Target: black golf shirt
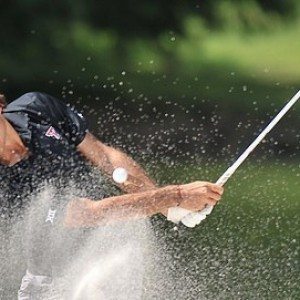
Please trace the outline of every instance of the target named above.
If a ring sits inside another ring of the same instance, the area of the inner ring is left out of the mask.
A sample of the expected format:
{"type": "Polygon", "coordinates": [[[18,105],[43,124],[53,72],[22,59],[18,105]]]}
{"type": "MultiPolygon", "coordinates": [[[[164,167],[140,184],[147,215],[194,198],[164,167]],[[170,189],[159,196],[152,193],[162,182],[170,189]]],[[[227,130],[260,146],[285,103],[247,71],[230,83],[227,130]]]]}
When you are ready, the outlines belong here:
{"type": "Polygon", "coordinates": [[[35,192],[39,192],[39,187],[48,184],[56,186],[57,190],[61,191],[71,186],[78,196],[89,196],[96,199],[104,198],[105,194],[101,176],[94,176],[90,168],[76,150],[76,146],[82,142],[88,130],[87,123],[84,117],[72,107],[49,95],[37,92],[32,92],[24,95],[9,104],[4,111],[4,115],[18,133],[30,152],[30,156],[19,163],[12,167],[0,166],[0,174],[1,178],[0,187],[0,215],[4,216],[15,210],[15,208],[21,208],[27,200],[29,195],[35,192]]]}

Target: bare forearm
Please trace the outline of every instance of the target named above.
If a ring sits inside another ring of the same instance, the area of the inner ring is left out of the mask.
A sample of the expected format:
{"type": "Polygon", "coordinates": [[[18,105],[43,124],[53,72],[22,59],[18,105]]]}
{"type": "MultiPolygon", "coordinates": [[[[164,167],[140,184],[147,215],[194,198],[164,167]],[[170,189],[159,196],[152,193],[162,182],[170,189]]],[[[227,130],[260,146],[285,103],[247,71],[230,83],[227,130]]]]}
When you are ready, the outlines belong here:
{"type": "Polygon", "coordinates": [[[139,193],[125,195],[107,198],[100,201],[92,201],[88,199],[78,199],[69,203],[65,221],[66,226],[71,227],[93,227],[121,221],[144,218],[158,213],[170,207],[177,206],[181,200],[177,192],[176,186],[168,186],[166,187],[139,193]]]}
{"type": "Polygon", "coordinates": [[[78,150],[94,165],[99,168],[107,175],[111,177],[113,172],[117,167],[121,167],[125,169],[128,173],[128,179],[124,183],[119,185],[122,190],[127,193],[133,193],[145,191],[150,190],[155,188],[155,182],[149,178],[146,173],[134,160],[124,153],[116,149],[109,147],[102,143],[98,140],[92,135],[88,133],[84,141],[78,146],[78,150]]]}

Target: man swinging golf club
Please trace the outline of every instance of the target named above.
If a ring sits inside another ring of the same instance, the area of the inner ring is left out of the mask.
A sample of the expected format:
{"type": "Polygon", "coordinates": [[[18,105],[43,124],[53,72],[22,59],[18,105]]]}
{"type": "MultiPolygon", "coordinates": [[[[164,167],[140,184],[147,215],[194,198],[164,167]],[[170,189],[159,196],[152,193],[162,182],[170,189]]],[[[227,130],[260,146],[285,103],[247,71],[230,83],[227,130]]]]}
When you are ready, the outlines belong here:
{"type": "MultiPolygon", "coordinates": [[[[95,195],[98,188],[102,188],[91,182],[91,193],[83,196],[79,193],[70,198],[61,193],[55,194],[43,209],[39,210],[33,225],[28,234],[31,246],[27,256],[27,270],[18,293],[18,299],[34,299],[41,288],[51,282],[51,263],[46,258],[50,249],[48,240],[52,232],[59,228],[70,232],[77,228],[88,228],[146,217],[161,213],[165,215],[170,207],[178,207],[187,209],[191,211],[199,211],[207,205],[215,205],[220,199],[223,192],[223,188],[215,184],[199,181],[188,184],[157,187],[154,182],[137,163],[124,153],[112,147],[105,145],[89,132],[87,126],[85,118],[74,109],[54,97],[38,92],[32,92],[24,95],[7,105],[4,96],[0,94],[0,162],[5,174],[5,187],[0,184],[0,188],[7,191],[6,196],[8,201],[1,200],[1,215],[7,215],[11,217],[16,211],[21,212],[40,191],[42,186],[55,183],[58,189],[66,187],[68,180],[85,179],[91,165],[100,170],[108,179],[112,179],[123,193],[113,197],[95,195]],[[43,231],[42,237],[37,237],[35,231],[37,227],[43,231]],[[36,245],[47,244],[41,251],[36,245]]],[[[42,201],[37,197],[36,201],[42,201]]]]}

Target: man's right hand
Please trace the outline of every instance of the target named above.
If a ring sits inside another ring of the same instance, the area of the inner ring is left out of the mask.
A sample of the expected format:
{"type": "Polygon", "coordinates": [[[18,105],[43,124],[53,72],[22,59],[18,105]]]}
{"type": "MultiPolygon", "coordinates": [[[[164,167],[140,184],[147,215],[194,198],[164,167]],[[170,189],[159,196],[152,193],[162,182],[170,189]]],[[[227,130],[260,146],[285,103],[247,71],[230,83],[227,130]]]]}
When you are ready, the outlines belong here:
{"type": "Polygon", "coordinates": [[[221,198],[224,190],[222,186],[207,182],[197,181],[195,182],[178,186],[178,193],[181,198],[179,205],[179,207],[192,211],[199,211],[205,208],[206,205],[210,205],[212,206],[216,205],[221,198]]]}

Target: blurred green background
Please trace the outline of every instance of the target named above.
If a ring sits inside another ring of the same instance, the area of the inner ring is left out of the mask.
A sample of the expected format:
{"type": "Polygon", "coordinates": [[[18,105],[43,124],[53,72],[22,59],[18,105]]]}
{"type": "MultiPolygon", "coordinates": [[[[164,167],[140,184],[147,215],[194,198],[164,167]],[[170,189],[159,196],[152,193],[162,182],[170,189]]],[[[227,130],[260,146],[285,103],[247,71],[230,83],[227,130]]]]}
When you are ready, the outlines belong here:
{"type": "MultiPolygon", "coordinates": [[[[105,141],[111,141],[116,134],[122,136],[116,127],[126,127],[130,133],[137,128],[135,136],[131,137],[133,143],[139,143],[144,150],[148,143],[141,138],[152,123],[157,132],[164,131],[158,124],[163,119],[166,128],[176,123],[174,132],[169,132],[170,138],[182,152],[199,153],[199,141],[197,136],[185,146],[186,133],[203,126],[202,137],[210,131],[215,138],[206,138],[209,151],[216,143],[219,148],[228,147],[228,141],[235,145],[239,143],[238,138],[258,130],[299,88],[300,74],[300,4],[297,0],[251,1],[152,1],[53,1],[17,0],[0,2],[1,31],[0,66],[0,90],[11,100],[25,92],[36,90],[44,91],[72,102],[81,102],[91,116],[91,123],[105,141]],[[98,112],[97,116],[93,117],[89,107],[98,112]],[[106,115],[109,109],[114,110],[110,114],[110,118],[106,115]],[[235,128],[240,128],[237,136],[235,128]],[[177,128],[184,126],[186,131],[177,128]],[[105,116],[99,121],[99,115],[105,116]]],[[[294,157],[299,151],[299,118],[295,112],[286,118],[285,128],[291,128],[283,134],[279,133],[271,147],[276,153],[294,157]]],[[[119,137],[121,146],[129,138],[119,137]]],[[[152,145],[157,149],[157,142],[152,145]]]]}
{"type": "MultiPolygon", "coordinates": [[[[1,27],[0,32],[0,90],[11,100],[25,92],[36,90],[43,91],[76,104],[86,112],[92,128],[104,141],[123,148],[145,164],[152,174],[160,183],[185,182],[202,178],[214,181],[255,136],[264,125],[296,92],[300,86],[300,2],[296,0],[226,0],[186,1],[178,0],[80,1],[9,0],[0,2],[1,27]]],[[[186,299],[213,299],[300,299],[299,232],[300,195],[299,184],[299,154],[299,104],[285,118],[259,148],[228,185],[228,190],[221,205],[206,223],[193,231],[181,228],[175,239],[169,230],[166,237],[169,246],[186,252],[187,263],[192,271],[191,262],[198,261],[202,271],[196,271],[195,275],[202,284],[197,286],[186,299]]]]}

